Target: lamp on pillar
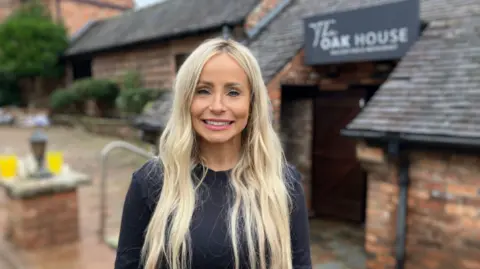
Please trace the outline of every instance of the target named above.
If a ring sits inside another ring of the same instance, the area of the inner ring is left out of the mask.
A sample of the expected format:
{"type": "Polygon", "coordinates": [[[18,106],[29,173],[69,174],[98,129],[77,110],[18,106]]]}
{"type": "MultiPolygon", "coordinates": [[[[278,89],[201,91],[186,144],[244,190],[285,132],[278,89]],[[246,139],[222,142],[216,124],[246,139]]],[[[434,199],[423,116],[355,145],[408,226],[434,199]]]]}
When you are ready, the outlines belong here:
{"type": "Polygon", "coordinates": [[[32,152],[35,159],[37,163],[37,169],[30,175],[32,178],[43,179],[51,177],[52,173],[46,168],[44,164],[45,158],[45,154],[48,140],[46,134],[40,130],[36,130],[32,135],[30,139],[30,143],[32,152]]]}

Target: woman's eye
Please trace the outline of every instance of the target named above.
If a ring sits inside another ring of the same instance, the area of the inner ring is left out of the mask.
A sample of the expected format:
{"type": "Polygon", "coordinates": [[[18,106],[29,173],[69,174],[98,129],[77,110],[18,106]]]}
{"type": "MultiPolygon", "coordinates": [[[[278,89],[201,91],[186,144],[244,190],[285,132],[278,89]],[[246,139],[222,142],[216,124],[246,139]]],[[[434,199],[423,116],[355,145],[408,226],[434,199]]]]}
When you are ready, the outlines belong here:
{"type": "Polygon", "coordinates": [[[197,94],[208,94],[209,93],[208,89],[204,88],[200,88],[196,90],[197,94]]]}
{"type": "Polygon", "coordinates": [[[228,93],[229,96],[233,96],[234,97],[240,95],[239,91],[235,90],[230,90],[228,93]]]}

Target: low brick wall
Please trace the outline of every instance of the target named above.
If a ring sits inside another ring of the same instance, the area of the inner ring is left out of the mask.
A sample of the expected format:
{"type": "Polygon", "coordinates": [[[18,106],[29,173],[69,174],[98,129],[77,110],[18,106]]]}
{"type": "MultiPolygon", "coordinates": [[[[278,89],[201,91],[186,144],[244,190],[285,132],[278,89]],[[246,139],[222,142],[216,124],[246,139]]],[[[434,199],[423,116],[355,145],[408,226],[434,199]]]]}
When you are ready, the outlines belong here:
{"type": "Polygon", "coordinates": [[[39,198],[35,199],[21,200],[11,200],[8,205],[8,212],[11,219],[10,231],[7,232],[11,238],[15,245],[24,249],[36,249],[76,241],[79,237],[77,191],[73,190],[65,193],[57,193],[39,198]]]}
{"type": "MultiPolygon", "coordinates": [[[[452,152],[417,152],[410,153],[410,166],[409,170],[410,182],[408,200],[406,256],[405,269],[424,268],[441,269],[464,268],[480,268],[480,262],[478,258],[480,254],[480,193],[478,185],[480,181],[480,157],[456,154],[452,152]]],[[[382,150],[369,148],[360,145],[358,149],[359,158],[369,174],[366,237],[365,247],[369,257],[367,268],[394,268],[395,260],[395,235],[398,198],[398,180],[397,167],[384,159],[382,150]]]]}
{"type": "Polygon", "coordinates": [[[126,140],[139,140],[139,130],[133,128],[128,120],[122,119],[99,118],[84,116],[62,115],[53,115],[51,118],[53,124],[58,125],[63,125],[85,129],[85,130],[95,134],[115,137],[120,138],[126,140]]]}

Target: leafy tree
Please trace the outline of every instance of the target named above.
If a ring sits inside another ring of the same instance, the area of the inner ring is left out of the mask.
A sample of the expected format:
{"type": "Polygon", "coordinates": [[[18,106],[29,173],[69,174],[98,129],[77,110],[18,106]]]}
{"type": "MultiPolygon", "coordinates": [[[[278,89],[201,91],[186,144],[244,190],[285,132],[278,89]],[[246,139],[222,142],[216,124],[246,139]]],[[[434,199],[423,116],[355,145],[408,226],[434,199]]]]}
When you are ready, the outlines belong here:
{"type": "Polygon", "coordinates": [[[59,63],[59,57],[64,50],[68,47],[68,35],[66,29],[63,24],[54,22],[48,11],[41,2],[35,1],[30,1],[18,7],[0,26],[0,72],[13,74],[16,78],[31,78],[32,85],[37,95],[41,91],[40,87],[39,78],[44,77],[57,77],[62,75],[63,68],[59,63]]]}

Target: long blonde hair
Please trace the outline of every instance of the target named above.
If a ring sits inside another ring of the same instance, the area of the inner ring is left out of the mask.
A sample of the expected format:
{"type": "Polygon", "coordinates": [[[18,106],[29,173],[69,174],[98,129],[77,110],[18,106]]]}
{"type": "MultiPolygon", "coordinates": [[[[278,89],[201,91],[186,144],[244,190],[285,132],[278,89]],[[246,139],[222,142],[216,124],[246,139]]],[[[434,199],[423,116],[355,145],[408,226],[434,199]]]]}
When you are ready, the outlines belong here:
{"type": "Polygon", "coordinates": [[[243,136],[241,157],[231,173],[229,182],[234,194],[234,200],[229,212],[229,233],[233,247],[235,268],[239,268],[239,250],[240,242],[246,242],[248,258],[251,269],[292,269],[292,262],[290,228],[290,218],[291,198],[289,194],[289,183],[285,180],[286,166],[281,143],[272,125],[269,113],[269,98],[257,61],[247,48],[235,41],[217,38],[206,41],[191,53],[179,70],[174,87],[173,105],[170,118],[160,139],[160,158],[163,171],[163,185],[159,199],[147,229],[144,245],[142,251],[142,258],[145,269],[155,269],[158,264],[166,263],[172,269],[189,269],[190,236],[189,229],[196,204],[196,187],[192,178],[192,169],[199,162],[195,134],[191,124],[190,106],[194,91],[204,64],[216,53],[226,53],[235,59],[248,75],[252,96],[250,116],[243,136]]]}

